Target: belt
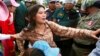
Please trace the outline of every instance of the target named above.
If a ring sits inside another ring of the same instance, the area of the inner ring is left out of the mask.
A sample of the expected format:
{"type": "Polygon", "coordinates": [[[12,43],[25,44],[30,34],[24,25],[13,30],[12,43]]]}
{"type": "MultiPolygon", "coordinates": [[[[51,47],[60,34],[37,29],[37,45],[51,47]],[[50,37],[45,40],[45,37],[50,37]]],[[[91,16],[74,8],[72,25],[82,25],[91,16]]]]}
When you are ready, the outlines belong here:
{"type": "Polygon", "coordinates": [[[74,44],[78,47],[80,48],[91,49],[95,48],[97,46],[94,44],[86,45],[78,43],[74,41],[74,44]]]}

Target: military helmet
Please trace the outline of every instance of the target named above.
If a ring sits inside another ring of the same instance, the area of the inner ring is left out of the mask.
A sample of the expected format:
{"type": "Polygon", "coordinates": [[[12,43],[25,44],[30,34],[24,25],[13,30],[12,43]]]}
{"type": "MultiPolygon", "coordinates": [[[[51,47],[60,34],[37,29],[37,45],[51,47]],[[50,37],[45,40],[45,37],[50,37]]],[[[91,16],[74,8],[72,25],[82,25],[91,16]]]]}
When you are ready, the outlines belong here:
{"type": "Polygon", "coordinates": [[[97,1],[92,5],[100,9],[100,1],[97,1]]]}
{"type": "Polygon", "coordinates": [[[81,10],[85,10],[90,7],[94,5],[93,4],[97,1],[95,0],[84,0],[83,2],[82,0],[81,10]]]}

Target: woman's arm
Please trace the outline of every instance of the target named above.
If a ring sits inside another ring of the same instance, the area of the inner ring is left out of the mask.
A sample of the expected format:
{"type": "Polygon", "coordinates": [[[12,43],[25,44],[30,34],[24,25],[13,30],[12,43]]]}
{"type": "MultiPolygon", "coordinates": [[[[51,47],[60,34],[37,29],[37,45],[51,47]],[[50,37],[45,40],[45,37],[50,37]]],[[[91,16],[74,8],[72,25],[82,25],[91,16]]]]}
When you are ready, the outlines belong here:
{"type": "Polygon", "coordinates": [[[23,56],[24,52],[24,42],[23,44],[25,38],[26,40],[25,36],[26,38],[26,36],[22,30],[21,32],[17,34],[12,36],[13,37],[17,37],[16,41],[18,46],[19,51],[20,49],[20,54],[17,56],[23,56]]]}
{"type": "Polygon", "coordinates": [[[50,27],[54,34],[55,33],[57,35],[63,36],[68,38],[68,39],[76,37],[81,37],[79,38],[87,37],[91,37],[97,39],[96,34],[100,33],[100,29],[97,31],[88,30],[84,29],[79,29],[67,27],[61,26],[53,22],[49,21],[47,21],[47,23],[50,27]]]}
{"type": "Polygon", "coordinates": [[[24,52],[24,45],[22,40],[17,40],[19,39],[16,40],[19,51],[20,49],[20,54],[17,56],[23,56],[24,52]]]}

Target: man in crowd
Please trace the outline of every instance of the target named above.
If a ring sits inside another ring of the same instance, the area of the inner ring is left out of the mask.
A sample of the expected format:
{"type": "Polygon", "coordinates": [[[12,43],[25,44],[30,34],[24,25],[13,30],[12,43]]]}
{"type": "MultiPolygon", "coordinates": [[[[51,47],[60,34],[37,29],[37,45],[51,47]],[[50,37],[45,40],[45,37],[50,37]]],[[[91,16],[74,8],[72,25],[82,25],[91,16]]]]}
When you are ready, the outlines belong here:
{"type": "Polygon", "coordinates": [[[37,4],[36,0],[32,1],[34,0],[24,0],[25,2],[26,7],[29,9],[30,9],[30,7],[36,4],[37,4]]]}
{"type": "MultiPolygon", "coordinates": [[[[27,13],[28,13],[28,10],[26,6],[25,5],[25,1],[21,0],[18,0],[16,1],[20,3],[20,6],[16,8],[14,19],[15,24],[14,22],[16,33],[19,33],[23,28],[27,26],[28,22],[25,18],[27,13]]],[[[18,51],[17,46],[16,44],[16,51],[18,51]]],[[[27,47],[25,43],[25,49],[27,47]]],[[[28,43],[27,42],[27,44],[28,44],[28,43]]]]}
{"type": "MultiPolygon", "coordinates": [[[[52,19],[55,19],[57,23],[63,26],[70,27],[76,27],[79,19],[78,20],[79,16],[79,13],[74,9],[75,1],[76,0],[66,0],[66,2],[64,6],[65,7],[60,8],[56,10],[52,17],[54,18],[52,19]]],[[[57,45],[58,45],[59,49],[60,47],[61,49],[62,56],[68,56],[70,52],[73,41],[72,39],[68,40],[67,40],[63,38],[59,39],[60,37],[59,36],[55,36],[55,40],[57,45]],[[58,39],[58,37],[59,37],[59,38],[58,39]]]]}
{"type": "MultiPolygon", "coordinates": [[[[78,28],[91,30],[95,30],[100,28],[100,1],[92,0],[93,1],[86,0],[88,1],[85,0],[82,5],[82,8],[86,11],[87,15],[81,18],[80,22],[79,20],[78,28]]],[[[73,50],[73,54],[72,52],[73,55],[71,56],[88,56],[88,54],[93,50],[91,49],[95,48],[95,46],[96,40],[92,39],[88,39],[88,36],[86,39],[82,39],[76,38],[74,39],[73,50]]],[[[84,35],[83,37],[85,37],[84,35]]],[[[93,56],[95,56],[94,54],[93,56]]]]}
{"type": "Polygon", "coordinates": [[[56,4],[56,0],[50,0],[48,6],[49,7],[47,11],[46,9],[47,17],[46,19],[52,21],[53,21],[53,20],[52,16],[56,9],[55,2],[56,4]]]}
{"type": "Polygon", "coordinates": [[[59,1],[56,1],[55,5],[56,7],[56,9],[62,8],[63,7],[63,3],[59,1]]]}

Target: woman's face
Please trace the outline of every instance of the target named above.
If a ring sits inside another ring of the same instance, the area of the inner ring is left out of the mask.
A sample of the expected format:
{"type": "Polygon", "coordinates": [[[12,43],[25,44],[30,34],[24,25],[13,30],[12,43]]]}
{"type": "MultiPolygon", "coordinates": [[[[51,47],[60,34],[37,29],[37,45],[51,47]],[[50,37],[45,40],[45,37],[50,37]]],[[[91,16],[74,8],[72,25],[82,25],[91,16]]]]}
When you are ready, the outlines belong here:
{"type": "Polygon", "coordinates": [[[45,9],[41,7],[41,9],[40,7],[36,15],[36,16],[35,20],[36,18],[36,23],[42,23],[40,24],[45,23],[46,17],[45,9]]]}
{"type": "Polygon", "coordinates": [[[13,13],[14,13],[16,9],[17,8],[11,5],[9,7],[8,5],[8,10],[13,13]]]}

